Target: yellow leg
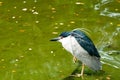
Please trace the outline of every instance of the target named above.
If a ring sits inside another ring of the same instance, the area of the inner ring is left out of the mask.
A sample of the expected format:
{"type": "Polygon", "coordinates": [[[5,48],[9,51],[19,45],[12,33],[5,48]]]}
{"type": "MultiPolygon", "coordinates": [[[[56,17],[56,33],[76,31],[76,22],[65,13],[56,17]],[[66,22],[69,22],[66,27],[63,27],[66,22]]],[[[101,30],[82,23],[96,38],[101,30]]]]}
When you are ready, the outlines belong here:
{"type": "Polygon", "coordinates": [[[82,65],[81,76],[83,80],[84,69],[85,65],[83,63],[82,65]]]}
{"type": "Polygon", "coordinates": [[[78,77],[82,77],[83,80],[84,68],[84,66],[86,65],[82,64],[82,67],[81,74],[77,74],[76,76],[78,77]]]}
{"type": "Polygon", "coordinates": [[[82,65],[82,69],[80,74],[73,75],[69,75],[72,76],[77,77],[81,77],[83,80],[84,69],[85,65],[83,63],[82,65]]]}
{"type": "Polygon", "coordinates": [[[82,76],[84,72],[84,66],[86,65],[82,64],[82,68],[81,72],[82,76]]]}
{"type": "Polygon", "coordinates": [[[77,59],[74,55],[73,58],[73,62],[76,63],[77,59]]]}

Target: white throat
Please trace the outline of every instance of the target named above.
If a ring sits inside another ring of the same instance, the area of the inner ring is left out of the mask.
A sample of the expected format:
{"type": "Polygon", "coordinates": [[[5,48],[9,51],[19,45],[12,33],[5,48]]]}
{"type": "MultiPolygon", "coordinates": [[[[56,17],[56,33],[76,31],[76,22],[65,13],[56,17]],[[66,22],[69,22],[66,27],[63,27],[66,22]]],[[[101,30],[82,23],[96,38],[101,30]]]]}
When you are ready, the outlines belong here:
{"type": "Polygon", "coordinates": [[[70,36],[60,39],[59,42],[61,42],[63,47],[68,51],[71,53],[72,53],[73,56],[73,49],[74,45],[73,47],[74,43],[76,43],[77,42],[74,37],[70,35],[70,36]]]}

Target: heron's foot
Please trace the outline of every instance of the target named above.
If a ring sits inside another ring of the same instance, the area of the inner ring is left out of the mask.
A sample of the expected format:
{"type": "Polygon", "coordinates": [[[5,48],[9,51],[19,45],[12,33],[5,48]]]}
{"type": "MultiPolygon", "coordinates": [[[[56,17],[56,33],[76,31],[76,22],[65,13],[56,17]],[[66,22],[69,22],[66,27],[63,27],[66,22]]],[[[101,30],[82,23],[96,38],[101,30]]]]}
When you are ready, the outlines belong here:
{"type": "Polygon", "coordinates": [[[76,74],[76,77],[83,77],[83,74],[76,74]]]}
{"type": "Polygon", "coordinates": [[[76,77],[81,77],[83,80],[83,74],[76,74],[76,77]]]}
{"type": "Polygon", "coordinates": [[[76,63],[77,61],[77,59],[74,55],[73,60],[73,62],[76,63]]]}
{"type": "Polygon", "coordinates": [[[83,74],[78,74],[78,73],[74,75],[70,75],[70,76],[77,77],[81,77],[83,80],[83,74]]]}

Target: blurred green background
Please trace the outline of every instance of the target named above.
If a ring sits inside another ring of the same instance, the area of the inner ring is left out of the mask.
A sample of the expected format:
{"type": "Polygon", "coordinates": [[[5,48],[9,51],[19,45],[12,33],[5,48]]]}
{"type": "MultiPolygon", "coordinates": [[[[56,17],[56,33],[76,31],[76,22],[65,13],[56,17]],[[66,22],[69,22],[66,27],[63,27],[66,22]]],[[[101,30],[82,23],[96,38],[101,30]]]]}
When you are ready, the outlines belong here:
{"type": "MultiPolygon", "coordinates": [[[[120,78],[119,74],[120,72],[120,0],[0,0],[0,80],[81,80],[81,78],[69,77],[71,73],[75,71],[78,65],[78,63],[73,63],[72,59],[72,55],[63,49],[60,43],[55,43],[48,41],[52,38],[58,36],[61,32],[65,31],[69,31],[76,28],[82,28],[87,29],[91,32],[89,32],[89,37],[92,39],[101,55],[101,61],[103,64],[103,69],[104,73],[97,73],[93,72],[88,68],[86,66],[85,71],[84,80],[119,80],[120,78]]],[[[76,71],[80,73],[81,67],[76,71]]]]}

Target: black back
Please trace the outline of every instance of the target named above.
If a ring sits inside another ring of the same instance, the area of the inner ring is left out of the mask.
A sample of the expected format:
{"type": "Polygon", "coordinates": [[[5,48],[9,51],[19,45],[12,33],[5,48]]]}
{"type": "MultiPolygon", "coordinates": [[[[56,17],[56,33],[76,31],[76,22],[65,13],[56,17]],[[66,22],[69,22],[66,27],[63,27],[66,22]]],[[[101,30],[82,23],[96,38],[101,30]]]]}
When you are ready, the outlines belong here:
{"type": "Polygon", "coordinates": [[[93,56],[100,57],[100,56],[95,46],[90,38],[83,32],[79,30],[73,30],[71,33],[71,35],[75,37],[75,38],[78,42],[89,54],[89,55],[93,56]]]}

